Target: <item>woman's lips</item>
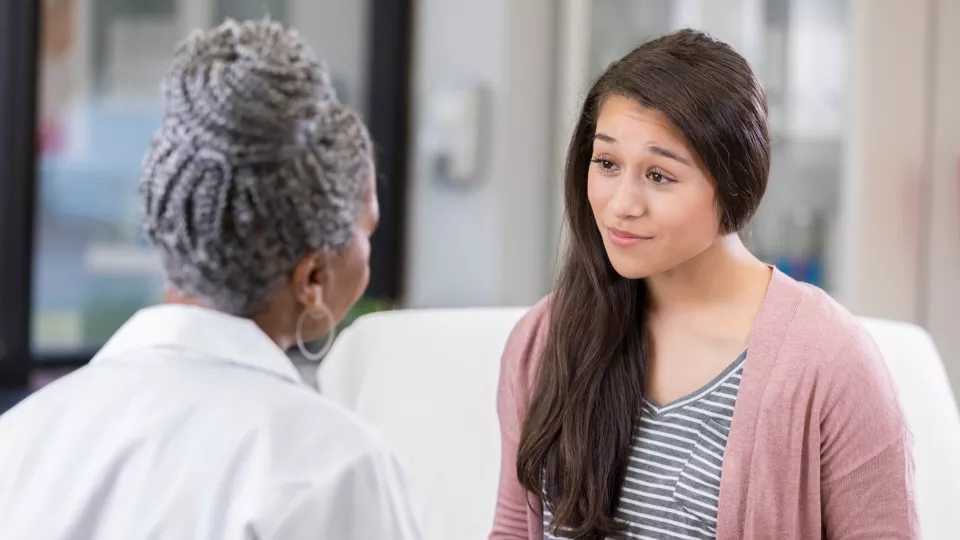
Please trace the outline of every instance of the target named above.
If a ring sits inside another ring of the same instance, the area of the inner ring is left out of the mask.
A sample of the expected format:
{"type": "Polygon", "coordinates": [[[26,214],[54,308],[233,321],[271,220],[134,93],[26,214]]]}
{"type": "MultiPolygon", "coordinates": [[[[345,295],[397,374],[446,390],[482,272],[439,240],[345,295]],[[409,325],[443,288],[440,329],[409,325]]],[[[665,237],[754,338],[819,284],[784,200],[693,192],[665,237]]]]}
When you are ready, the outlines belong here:
{"type": "Polygon", "coordinates": [[[608,237],[611,243],[622,248],[632,247],[650,240],[654,237],[633,234],[629,232],[617,229],[612,227],[608,227],[607,230],[608,237]]]}

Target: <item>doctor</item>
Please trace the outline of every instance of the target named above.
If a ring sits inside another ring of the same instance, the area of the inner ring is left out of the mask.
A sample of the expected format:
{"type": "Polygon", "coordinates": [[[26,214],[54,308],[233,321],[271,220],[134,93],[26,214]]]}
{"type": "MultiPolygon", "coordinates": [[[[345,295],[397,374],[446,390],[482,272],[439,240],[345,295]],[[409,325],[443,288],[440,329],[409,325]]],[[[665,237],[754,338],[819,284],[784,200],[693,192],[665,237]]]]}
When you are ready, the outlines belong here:
{"type": "Polygon", "coordinates": [[[196,33],[180,46],[162,86],[165,118],[144,161],[141,183],[146,235],[161,256],[169,285],[165,305],[144,309],[127,322],[86,367],[41,390],[0,419],[0,538],[14,540],[414,539],[418,537],[395,461],[375,433],[304,385],[283,350],[297,345],[308,358],[323,355],[305,344],[330,332],[362,294],[368,282],[369,239],[378,220],[370,139],[358,117],[337,102],[328,74],[297,34],[271,22],[227,22],[215,29],[196,33]]]}

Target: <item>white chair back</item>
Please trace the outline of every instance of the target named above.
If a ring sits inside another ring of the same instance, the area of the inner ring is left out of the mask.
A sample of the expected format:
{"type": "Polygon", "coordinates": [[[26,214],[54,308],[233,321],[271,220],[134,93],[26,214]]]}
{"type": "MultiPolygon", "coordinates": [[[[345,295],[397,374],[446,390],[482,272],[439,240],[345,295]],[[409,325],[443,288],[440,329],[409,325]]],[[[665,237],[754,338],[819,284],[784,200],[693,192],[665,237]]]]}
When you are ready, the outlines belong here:
{"type": "MultiPolygon", "coordinates": [[[[319,369],[318,381],[322,393],[352,410],[380,430],[406,468],[414,508],[426,540],[480,540],[487,537],[493,520],[500,456],[496,396],[500,356],[510,331],[525,309],[489,309],[419,310],[389,312],[361,318],[345,331],[319,369]]],[[[960,418],[941,360],[927,332],[913,325],[870,319],[861,319],[881,349],[900,390],[901,402],[914,433],[919,511],[925,540],[954,540],[960,536],[960,418]]]]}
{"type": "Polygon", "coordinates": [[[424,540],[479,540],[487,538],[493,521],[500,464],[500,441],[496,402],[500,357],[511,329],[527,310],[521,309],[419,310],[380,313],[360,318],[343,332],[317,372],[320,392],[351,409],[381,432],[406,469],[409,489],[424,540]]]}
{"type": "Polygon", "coordinates": [[[921,328],[911,324],[861,317],[861,321],[871,334],[883,354],[889,369],[898,387],[902,407],[914,436],[914,453],[918,504],[924,540],[950,540],[960,538],[960,415],[943,363],[929,334],[921,328]]]}

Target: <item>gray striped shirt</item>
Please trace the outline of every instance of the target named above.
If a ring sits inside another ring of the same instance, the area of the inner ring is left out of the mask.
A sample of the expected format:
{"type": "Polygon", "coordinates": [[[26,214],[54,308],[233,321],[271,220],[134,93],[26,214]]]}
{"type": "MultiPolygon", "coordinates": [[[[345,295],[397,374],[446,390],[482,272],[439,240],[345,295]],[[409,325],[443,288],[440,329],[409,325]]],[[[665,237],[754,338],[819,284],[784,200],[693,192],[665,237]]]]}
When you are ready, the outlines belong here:
{"type": "MultiPolygon", "coordinates": [[[[635,433],[628,469],[621,495],[617,517],[629,527],[618,539],[686,539],[690,540],[715,539],[719,499],[722,462],[746,356],[746,351],[712,381],[691,394],[660,407],[646,398],[635,433]]],[[[559,538],[549,534],[550,512],[544,508],[545,539],[552,540],[559,538]]]]}

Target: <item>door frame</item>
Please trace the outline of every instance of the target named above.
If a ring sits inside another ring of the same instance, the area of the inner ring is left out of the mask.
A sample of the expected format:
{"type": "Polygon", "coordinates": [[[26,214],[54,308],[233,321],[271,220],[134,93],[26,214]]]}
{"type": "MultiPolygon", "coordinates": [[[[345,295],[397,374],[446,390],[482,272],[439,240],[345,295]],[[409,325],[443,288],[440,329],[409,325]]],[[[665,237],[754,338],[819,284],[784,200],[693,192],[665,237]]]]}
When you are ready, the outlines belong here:
{"type": "Polygon", "coordinates": [[[37,61],[39,13],[39,2],[32,0],[7,0],[0,3],[0,387],[21,387],[27,384],[31,368],[30,341],[34,208],[36,185],[36,155],[37,61]]]}

